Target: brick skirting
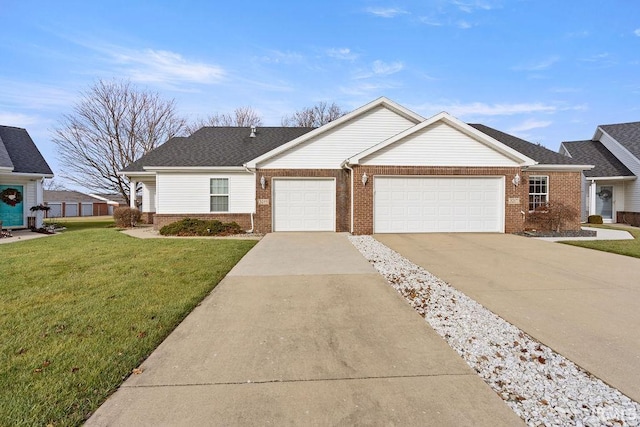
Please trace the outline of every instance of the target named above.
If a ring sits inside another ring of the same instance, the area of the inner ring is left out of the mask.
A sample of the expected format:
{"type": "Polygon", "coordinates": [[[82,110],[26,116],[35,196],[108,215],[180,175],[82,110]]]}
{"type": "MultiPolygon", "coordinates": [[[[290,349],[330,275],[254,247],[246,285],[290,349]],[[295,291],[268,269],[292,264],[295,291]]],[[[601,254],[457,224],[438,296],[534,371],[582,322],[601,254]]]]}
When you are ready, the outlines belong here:
{"type": "Polygon", "coordinates": [[[185,218],[199,219],[204,220],[217,220],[224,223],[233,222],[237,223],[245,230],[251,229],[251,214],[247,213],[230,213],[228,214],[155,214],[153,223],[154,225],[154,229],[157,230],[168,224],[179,221],[185,218]]]}
{"type": "Polygon", "coordinates": [[[631,212],[624,211],[620,212],[617,212],[616,218],[616,222],[619,223],[640,227],[640,212],[631,212]]]}

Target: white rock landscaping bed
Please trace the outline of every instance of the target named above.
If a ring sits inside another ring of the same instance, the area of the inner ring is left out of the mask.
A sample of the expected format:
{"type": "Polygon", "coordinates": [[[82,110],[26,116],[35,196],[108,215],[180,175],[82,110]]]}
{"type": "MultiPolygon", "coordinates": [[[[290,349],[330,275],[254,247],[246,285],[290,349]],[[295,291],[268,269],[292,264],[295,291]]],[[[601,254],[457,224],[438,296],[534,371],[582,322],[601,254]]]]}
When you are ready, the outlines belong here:
{"type": "Polygon", "coordinates": [[[412,263],[370,236],[349,236],[351,242],[375,268],[448,343],[499,395],[529,426],[567,426],[640,426],[640,405],[545,346],[422,268],[412,263]]]}

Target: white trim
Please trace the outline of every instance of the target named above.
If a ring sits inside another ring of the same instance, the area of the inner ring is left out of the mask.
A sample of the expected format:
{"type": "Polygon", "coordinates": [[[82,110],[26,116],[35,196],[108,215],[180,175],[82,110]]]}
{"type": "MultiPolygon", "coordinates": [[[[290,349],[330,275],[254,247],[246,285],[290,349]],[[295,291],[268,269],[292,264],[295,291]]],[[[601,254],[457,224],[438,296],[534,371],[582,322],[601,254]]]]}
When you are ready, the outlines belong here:
{"type": "Polygon", "coordinates": [[[198,172],[235,172],[240,171],[244,172],[247,169],[243,166],[226,166],[222,167],[216,166],[200,166],[192,167],[170,166],[144,166],[145,171],[154,172],[179,172],[183,173],[198,172]]]}
{"type": "MultiPolygon", "coordinates": [[[[40,178],[38,179],[47,178],[52,178],[55,176],[52,174],[30,173],[13,172],[9,171],[8,176],[27,178],[40,178]]],[[[4,173],[2,172],[0,171],[0,173],[4,173]]]]}
{"type": "MultiPolygon", "coordinates": [[[[604,131],[599,125],[593,138],[595,139],[599,131],[603,135],[605,135],[617,144],[620,149],[626,154],[633,159],[636,164],[636,166],[640,166],[640,159],[632,153],[622,144],[605,131],[604,131]]],[[[630,169],[628,165],[627,165],[615,154],[605,146],[605,147],[609,151],[620,161],[628,168],[630,169]]],[[[602,144],[601,136],[596,140],[602,144]]]]}
{"type": "Polygon", "coordinates": [[[527,208],[529,212],[534,212],[537,207],[543,205],[549,204],[550,200],[550,179],[548,175],[538,175],[532,174],[534,175],[529,175],[527,182],[529,189],[527,192],[527,208]],[[532,178],[544,178],[545,180],[544,184],[546,189],[546,193],[531,193],[530,190],[531,183],[530,182],[532,178]],[[540,195],[544,194],[546,199],[544,203],[540,203],[531,210],[531,203],[530,198],[532,194],[536,195],[540,195]]]}
{"type": "Polygon", "coordinates": [[[268,152],[248,162],[244,166],[251,168],[256,168],[257,164],[265,161],[289,149],[345,123],[379,106],[383,106],[417,124],[421,122],[425,119],[416,113],[396,103],[385,97],[381,97],[337,119],[311,131],[268,152]]]}
{"type": "Polygon", "coordinates": [[[504,155],[517,162],[522,166],[532,166],[537,164],[537,162],[469,125],[459,120],[445,112],[441,112],[408,129],[349,158],[345,161],[352,165],[356,165],[364,158],[429,126],[439,121],[444,122],[461,132],[473,138],[504,155]]]}
{"type": "Polygon", "coordinates": [[[585,177],[586,180],[595,181],[630,181],[635,180],[638,178],[635,176],[613,176],[609,177],[585,177]]]}
{"type": "Polygon", "coordinates": [[[564,164],[560,165],[552,164],[537,164],[523,168],[524,170],[535,171],[579,171],[590,170],[594,168],[594,165],[578,165],[564,164]]]}
{"type": "Polygon", "coordinates": [[[14,169],[14,167],[0,167],[0,173],[11,173],[14,169]]]}

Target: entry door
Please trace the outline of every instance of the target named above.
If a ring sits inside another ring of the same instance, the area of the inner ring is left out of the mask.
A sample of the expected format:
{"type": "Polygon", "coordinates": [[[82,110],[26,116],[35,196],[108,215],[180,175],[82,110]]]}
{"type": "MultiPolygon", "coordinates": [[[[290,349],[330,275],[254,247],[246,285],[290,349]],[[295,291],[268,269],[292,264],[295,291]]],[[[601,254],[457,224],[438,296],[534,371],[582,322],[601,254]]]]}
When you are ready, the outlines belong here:
{"type": "Polygon", "coordinates": [[[613,220],[613,186],[599,186],[597,193],[596,204],[596,213],[602,216],[603,220],[613,220]]]}
{"type": "Polygon", "coordinates": [[[0,220],[3,228],[10,227],[24,227],[24,187],[20,185],[0,185],[0,191],[3,195],[3,200],[0,200],[0,220]]]}

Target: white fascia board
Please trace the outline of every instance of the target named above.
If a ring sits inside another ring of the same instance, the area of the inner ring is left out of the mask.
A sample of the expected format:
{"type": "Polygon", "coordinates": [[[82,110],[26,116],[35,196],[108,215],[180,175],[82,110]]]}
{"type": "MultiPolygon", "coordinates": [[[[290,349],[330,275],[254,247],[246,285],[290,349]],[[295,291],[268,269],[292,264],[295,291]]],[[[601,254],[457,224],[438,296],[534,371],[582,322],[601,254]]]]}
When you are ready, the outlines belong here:
{"type": "Polygon", "coordinates": [[[14,168],[12,167],[0,167],[0,173],[10,173],[12,172],[14,168]]]}
{"type": "Polygon", "coordinates": [[[354,165],[358,164],[364,158],[429,126],[439,121],[445,122],[460,131],[521,164],[521,166],[528,166],[537,164],[537,162],[476,129],[445,112],[441,112],[406,130],[380,143],[369,148],[346,160],[345,163],[354,165]]]}
{"type": "Polygon", "coordinates": [[[254,169],[258,164],[310,139],[322,134],[367,112],[379,106],[384,106],[405,118],[417,124],[425,120],[418,114],[398,104],[385,97],[381,97],[337,119],[311,131],[264,154],[246,163],[245,167],[254,169]]]}
{"type": "Polygon", "coordinates": [[[134,171],[130,172],[124,171],[119,171],[118,170],[117,175],[124,176],[138,177],[142,176],[147,177],[154,177],[156,173],[151,173],[143,171],[134,171]]]}
{"type": "Polygon", "coordinates": [[[525,167],[526,170],[533,171],[579,171],[590,170],[594,168],[594,165],[580,165],[558,164],[536,164],[531,166],[525,167]]]}
{"type": "Polygon", "coordinates": [[[186,173],[203,172],[247,172],[246,168],[242,166],[229,166],[223,167],[203,166],[187,167],[165,166],[144,166],[145,171],[152,172],[182,172],[186,173]]]}
{"type": "Polygon", "coordinates": [[[585,177],[586,180],[593,181],[632,181],[637,179],[637,177],[635,176],[614,176],[610,177],[585,177]]]}
{"type": "Polygon", "coordinates": [[[35,178],[39,179],[46,178],[52,178],[55,176],[52,174],[32,173],[29,173],[11,172],[10,170],[9,176],[12,176],[24,178],[35,178]]]}

